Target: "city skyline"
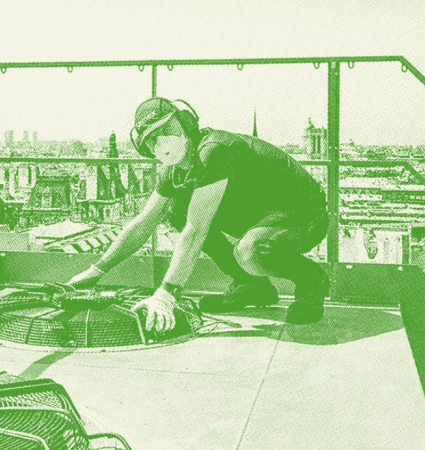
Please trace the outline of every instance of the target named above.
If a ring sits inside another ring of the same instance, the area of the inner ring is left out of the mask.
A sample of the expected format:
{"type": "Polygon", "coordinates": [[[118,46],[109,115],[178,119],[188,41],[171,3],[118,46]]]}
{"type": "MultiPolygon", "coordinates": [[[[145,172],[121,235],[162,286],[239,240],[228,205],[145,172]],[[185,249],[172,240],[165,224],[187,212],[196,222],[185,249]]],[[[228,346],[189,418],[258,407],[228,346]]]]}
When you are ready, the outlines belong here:
{"type": "MultiPolygon", "coordinates": [[[[84,144],[92,144],[101,143],[106,147],[110,134],[115,133],[113,130],[107,135],[94,136],[90,141],[83,141],[77,137],[70,137],[62,139],[49,137],[47,140],[38,130],[18,129],[10,130],[0,129],[0,144],[4,148],[8,148],[8,139],[6,135],[11,132],[13,133],[13,140],[15,145],[24,143],[34,145],[34,139],[39,143],[51,142],[54,143],[67,143],[80,142],[84,144]]],[[[414,144],[404,143],[387,143],[389,144],[370,143],[366,144],[361,142],[355,142],[351,137],[344,142],[341,139],[340,145],[344,147],[349,145],[353,145],[360,148],[377,147],[385,148],[398,147],[408,148],[409,147],[425,147],[425,138],[423,142],[414,144]]],[[[282,142],[279,144],[274,144],[281,147],[290,146],[297,146],[302,147],[302,142],[305,130],[307,127],[305,126],[300,135],[298,142],[282,142]]],[[[130,138],[122,140],[117,139],[117,143],[121,144],[125,144],[133,149],[130,138]]],[[[310,116],[306,125],[312,122],[310,116]]],[[[326,128],[321,126],[315,128],[324,128],[326,131],[326,128]]]]}

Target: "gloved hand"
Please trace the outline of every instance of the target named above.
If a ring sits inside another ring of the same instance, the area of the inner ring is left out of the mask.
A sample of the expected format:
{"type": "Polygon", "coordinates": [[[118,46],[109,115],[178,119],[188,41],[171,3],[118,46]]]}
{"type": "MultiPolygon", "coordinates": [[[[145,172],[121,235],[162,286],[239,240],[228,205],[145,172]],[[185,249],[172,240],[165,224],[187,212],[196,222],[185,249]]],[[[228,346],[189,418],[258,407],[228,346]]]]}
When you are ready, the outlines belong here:
{"type": "Polygon", "coordinates": [[[89,269],[73,277],[67,284],[72,286],[77,289],[85,289],[93,287],[97,284],[100,279],[106,273],[99,269],[93,264],[89,269]]]}
{"type": "Polygon", "coordinates": [[[148,332],[150,330],[155,326],[156,331],[161,332],[173,329],[175,325],[175,318],[173,310],[177,305],[176,298],[160,286],[151,297],[141,300],[131,308],[131,311],[136,312],[143,307],[146,307],[148,312],[145,327],[148,332]]]}

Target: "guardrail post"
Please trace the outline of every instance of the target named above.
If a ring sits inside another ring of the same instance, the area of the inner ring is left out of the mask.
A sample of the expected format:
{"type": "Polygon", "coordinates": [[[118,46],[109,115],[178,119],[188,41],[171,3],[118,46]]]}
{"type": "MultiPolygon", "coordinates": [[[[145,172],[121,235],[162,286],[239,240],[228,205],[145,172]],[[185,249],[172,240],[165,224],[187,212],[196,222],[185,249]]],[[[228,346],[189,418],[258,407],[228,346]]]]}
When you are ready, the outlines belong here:
{"type": "Polygon", "coordinates": [[[157,95],[157,67],[156,65],[152,65],[152,97],[156,97],[157,95]]]}
{"type": "Polygon", "coordinates": [[[339,258],[339,148],[340,144],[339,140],[340,126],[340,63],[337,61],[332,61],[328,63],[328,151],[330,162],[328,169],[328,203],[330,222],[327,242],[328,260],[331,264],[332,269],[331,274],[331,287],[335,283],[335,266],[339,258]]]}
{"type": "MultiPolygon", "coordinates": [[[[162,283],[162,278],[160,278],[160,272],[158,267],[159,261],[157,257],[158,241],[158,231],[159,227],[155,227],[154,231],[152,235],[152,248],[151,246],[152,257],[153,282],[155,291],[162,283]]],[[[155,178],[156,180],[157,168],[157,164],[153,162],[153,166],[152,166],[155,178]]]]}
{"type": "MultiPolygon", "coordinates": [[[[163,281],[159,278],[158,263],[156,256],[158,245],[158,227],[156,227],[152,235],[152,246],[151,250],[152,254],[153,272],[153,279],[154,289],[158,288],[163,281]]],[[[152,64],[152,94],[151,92],[152,97],[157,97],[157,66],[152,64]]],[[[157,166],[154,162],[153,167],[154,173],[156,179],[157,166]]]]}

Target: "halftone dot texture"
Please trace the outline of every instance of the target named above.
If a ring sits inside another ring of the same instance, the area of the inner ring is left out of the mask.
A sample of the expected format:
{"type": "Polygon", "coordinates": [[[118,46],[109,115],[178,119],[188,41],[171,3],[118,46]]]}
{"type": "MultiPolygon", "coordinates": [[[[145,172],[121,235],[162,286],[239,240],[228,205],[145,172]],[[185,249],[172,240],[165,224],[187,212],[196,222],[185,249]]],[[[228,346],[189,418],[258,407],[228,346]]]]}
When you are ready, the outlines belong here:
{"type": "MultiPolygon", "coordinates": [[[[134,448],[286,449],[423,449],[425,410],[413,362],[399,317],[379,311],[327,308],[324,323],[298,328],[267,324],[275,332],[259,338],[255,322],[244,338],[211,336],[186,346],[177,346],[153,352],[132,352],[115,359],[110,355],[72,355],[72,363],[55,364],[48,370],[70,383],[80,403],[101,414],[101,419],[131,434],[134,448]],[[273,338],[286,335],[289,339],[277,342],[273,338]]],[[[17,1],[16,20],[6,20],[6,32],[4,60],[26,59],[53,60],[74,59],[130,59],[142,52],[145,58],[226,57],[401,54],[423,69],[424,10],[422,2],[399,0],[392,2],[348,1],[338,6],[335,1],[314,2],[300,1],[258,3],[220,0],[199,7],[195,2],[160,2],[147,9],[142,3],[105,2],[100,22],[98,4],[79,5],[78,16],[70,8],[55,2],[45,3],[32,14],[17,1]],[[67,38],[64,45],[55,38],[60,30],[67,38]],[[76,18],[63,25],[62,17],[76,18]],[[120,33],[111,32],[121,25],[120,33]],[[32,30],[25,40],[25,30],[32,30]]],[[[258,135],[276,144],[298,142],[309,116],[317,126],[326,126],[326,65],[317,70],[311,67],[243,67],[224,67],[219,70],[175,67],[171,73],[165,66],[158,69],[158,94],[178,94],[196,106],[205,125],[251,133],[254,107],[257,111],[258,135]]],[[[25,123],[33,123],[45,139],[73,137],[93,141],[115,126],[119,136],[127,136],[136,106],[150,95],[150,72],[117,68],[102,70],[75,69],[72,74],[59,70],[9,71],[2,81],[3,121],[5,129],[18,129],[25,123]]],[[[342,66],[341,142],[382,145],[399,144],[416,145],[424,142],[424,89],[409,73],[402,74],[398,62],[379,65],[358,64],[351,70],[342,66]]],[[[397,275],[390,270],[387,279],[377,282],[373,294],[398,300],[397,275]]],[[[347,285],[364,293],[372,285],[373,269],[358,279],[347,270],[347,285]]],[[[75,274],[89,266],[75,263],[75,274]]],[[[211,282],[211,276],[204,275],[204,283],[211,282]]],[[[51,269],[48,276],[60,275],[51,269]]]]}

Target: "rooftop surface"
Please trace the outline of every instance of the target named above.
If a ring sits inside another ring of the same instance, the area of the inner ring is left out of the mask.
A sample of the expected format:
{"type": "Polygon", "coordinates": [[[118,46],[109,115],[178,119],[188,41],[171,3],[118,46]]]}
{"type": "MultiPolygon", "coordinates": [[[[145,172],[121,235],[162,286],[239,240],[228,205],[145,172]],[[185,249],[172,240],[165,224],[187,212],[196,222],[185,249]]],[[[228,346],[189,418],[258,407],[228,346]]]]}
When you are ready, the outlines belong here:
{"type": "Polygon", "coordinates": [[[162,347],[127,348],[111,351],[60,350],[12,346],[6,343],[0,347],[0,367],[12,374],[35,378],[51,378],[65,387],[85,421],[89,432],[114,431],[123,435],[134,449],[152,450],[165,449],[239,450],[270,449],[419,450],[425,448],[425,400],[401,317],[397,310],[362,307],[343,307],[333,304],[327,305],[325,318],[317,325],[297,326],[285,323],[287,301],[282,299],[279,306],[262,309],[247,309],[239,314],[215,316],[239,326],[222,324],[207,327],[201,337],[162,347]]]}

